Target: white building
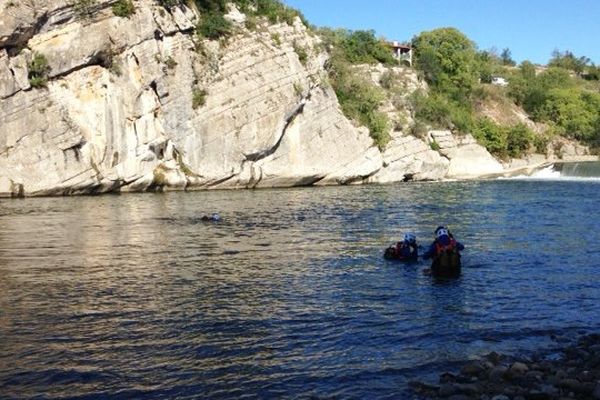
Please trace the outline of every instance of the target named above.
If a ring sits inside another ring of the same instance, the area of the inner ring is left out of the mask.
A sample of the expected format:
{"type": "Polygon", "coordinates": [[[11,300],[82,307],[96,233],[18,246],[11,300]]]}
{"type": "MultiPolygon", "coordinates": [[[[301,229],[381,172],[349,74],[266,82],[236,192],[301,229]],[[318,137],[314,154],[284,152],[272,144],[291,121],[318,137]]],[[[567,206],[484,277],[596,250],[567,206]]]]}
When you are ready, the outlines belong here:
{"type": "Polygon", "coordinates": [[[401,44],[397,41],[393,41],[390,45],[391,45],[394,58],[400,61],[408,64],[408,66],[412,66],[412,49],[410,45],[401,44]]]}
{"type": "Polygon", "coordinates": [[[499,76],[493,76],[491,82],[494,85],[504,87],[508,86],[509,82],[504,78],[499,76]]]}

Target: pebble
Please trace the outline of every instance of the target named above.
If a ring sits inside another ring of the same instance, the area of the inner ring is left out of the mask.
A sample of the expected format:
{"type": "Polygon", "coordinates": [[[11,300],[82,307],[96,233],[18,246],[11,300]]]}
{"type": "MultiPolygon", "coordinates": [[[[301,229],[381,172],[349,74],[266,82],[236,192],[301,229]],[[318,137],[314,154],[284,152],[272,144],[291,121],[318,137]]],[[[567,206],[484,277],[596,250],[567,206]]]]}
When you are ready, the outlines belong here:
{"type": "Polygon", "coordinates": [[[439,379],[441,386],[433,386],[423,383],[412,385],[413,390],[423,399],[472,400],[590,400],[600,400],[600,334],[582,336],[575,344],[569,345],[565,344],[565,348],[558,353],[554,350],[545,353],[541,352],[529,358],[520,358],[499,354],[494,352],[484,356],[482,360],[470,361],[463,366],[458,374],[444,372],[439,379]]]}

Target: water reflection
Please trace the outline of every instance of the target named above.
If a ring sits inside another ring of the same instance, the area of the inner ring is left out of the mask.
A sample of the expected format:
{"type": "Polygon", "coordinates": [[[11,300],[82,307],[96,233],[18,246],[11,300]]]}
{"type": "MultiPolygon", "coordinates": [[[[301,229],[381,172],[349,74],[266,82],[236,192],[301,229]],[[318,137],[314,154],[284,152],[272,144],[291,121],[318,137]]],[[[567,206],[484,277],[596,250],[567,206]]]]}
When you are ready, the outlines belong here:
{"type": "Polygon", "coordinates": [[[85,396],[153,398],[337,396],[346,397],[401,396],[410,377],[439,370],[453,362],[491,351],[518,351],[537,347],[550,332],[566,332],[599,326],[594,308],[600,296],[596,284],[599,272],[588,260],[598,253],[593,218],[599,193],[584,183],[542,183],[503,181],[223,192],[176,193],[74,198],[30,199],[0,202],[0,364],[1,398],[85,396]],[[427,263],[406,266],[381,259],[383,249],[407,230],[415,232],[423,245],[428,245],[436,225],[447,224],[465,246],[463,275],[457,280],[437,282],[422,273],[427,263]],[[555,256],[557,244],[575,250],[567,263],[555,256]],[[223,219],[217,223],[206,223],[200,217],[218,211],[223,219]]]}

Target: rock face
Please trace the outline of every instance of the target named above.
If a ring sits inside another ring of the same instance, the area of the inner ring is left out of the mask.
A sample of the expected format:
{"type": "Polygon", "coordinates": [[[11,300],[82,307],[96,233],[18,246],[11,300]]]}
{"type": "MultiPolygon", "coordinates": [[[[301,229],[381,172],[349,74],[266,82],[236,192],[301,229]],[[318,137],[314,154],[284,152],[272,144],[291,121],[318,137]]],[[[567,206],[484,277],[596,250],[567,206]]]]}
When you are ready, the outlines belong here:
{"type": "MultiPolygon", "coordinates": [[[[471,177],[497,168],[490,155],[473,143],[453,143],[437,152],[424,140],[394,132],[392,141],[382,154],[364,129],[354,126],[342,113],[334,92],[327,82],[325,67],[327,56],[321,49],[320,41],[297,19],[293,25],[260,23],[252,32],[244,27],[245,16],[233,8],[228,15],[236,30],[226,41],[199,40],[193,31],[201,15],[184,5],[167,9],[152,0],[136,0],[136,12],[128,18],[114,16],[110,0],[97,0],[84,13],[74,0],[33,0],[20,2],[0,0],[0,196],[62,195],[127,191],[276,187],[442,179],[448,177],[471,177]],[[47,62],[47,85],[31,87],[32,61],[42,54],[47,62]]],[[[422,86],[409,70],[399,69],[393,73],[407,75],[406,93],[422,86]]],[[[443,144],[443,135],[434,134],[429,139],[443,144]]],[[[380,79],[383,71],[371,71],[372,79],[380,79]]]]}
{"type": "Polygon", "coordinates": [[[449,131],[429,131],[430,140],[438,145],[440,153],[449,159],[450,161],[446,176],[449,178],[460,179],[467,179],[482,176],[496,174],[503,171],[503,166],[495,159],[491,155],[484,147],[476,143],[475,139],[470,134],[462,138],[457,138],[449,131]]]}
{"type": "Polygon", "coordinates": [[[136,1],[136,13],[129,18],[114,17],[108,1],[97,1],[90,16],[83,16],[67,1],[31,2],[27,4],[0,0],[0,124],[0,190],[5,196],[92,193],[111,191],[210,188],[237,188],[350,183],[366,179],[381,168],[382,158],[366,131],[355,128],[341,113],[335,95],[323,78],[325,55],[320,53],[317,39],[309,35],[299,20],[293,25],[260,26],[254,33],[241,28],[245,17],[234,9],[229,15],[239,32],[226,43],[198,41],[192,30],[200,16],[184,6],[167,9],[149,0],[136,1]],[[44,54],[49,67],[47,88],[31,88],[28,78],[28,65],[36,54],[44,54]],[[295,52],[299,48],[311,55],[304,60],[295,52]]]}

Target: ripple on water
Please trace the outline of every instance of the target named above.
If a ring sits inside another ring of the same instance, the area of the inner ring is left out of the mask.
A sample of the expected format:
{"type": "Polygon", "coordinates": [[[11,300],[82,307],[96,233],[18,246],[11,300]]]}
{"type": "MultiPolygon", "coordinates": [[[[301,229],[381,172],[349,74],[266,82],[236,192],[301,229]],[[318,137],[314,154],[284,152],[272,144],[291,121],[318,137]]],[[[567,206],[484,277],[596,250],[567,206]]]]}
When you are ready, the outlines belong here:
{"type": "Polygon", "coordinates": [[[593,260],[598,255],[595,213],[600,195],[593,184],[582,182],[497,181],[227,192],[210,192],[0,201],[0,364],[1,398],[187,398],[292,397],[397,398],[404,393],[408,379],[426,377],[487,352],[523,352],[554,344],[550,338],[598,328],[599,271],[593,260]],[[424,275],[425,261],[408,266],[381,259],[383,249],[407,231],[413,231],[426,247],[436,225],[447,224],[465,245],[463,274],[458,280],[438,281],[424,275]],[[199,217],[218,211],[224,220],[206,224],[199,217]]]}

